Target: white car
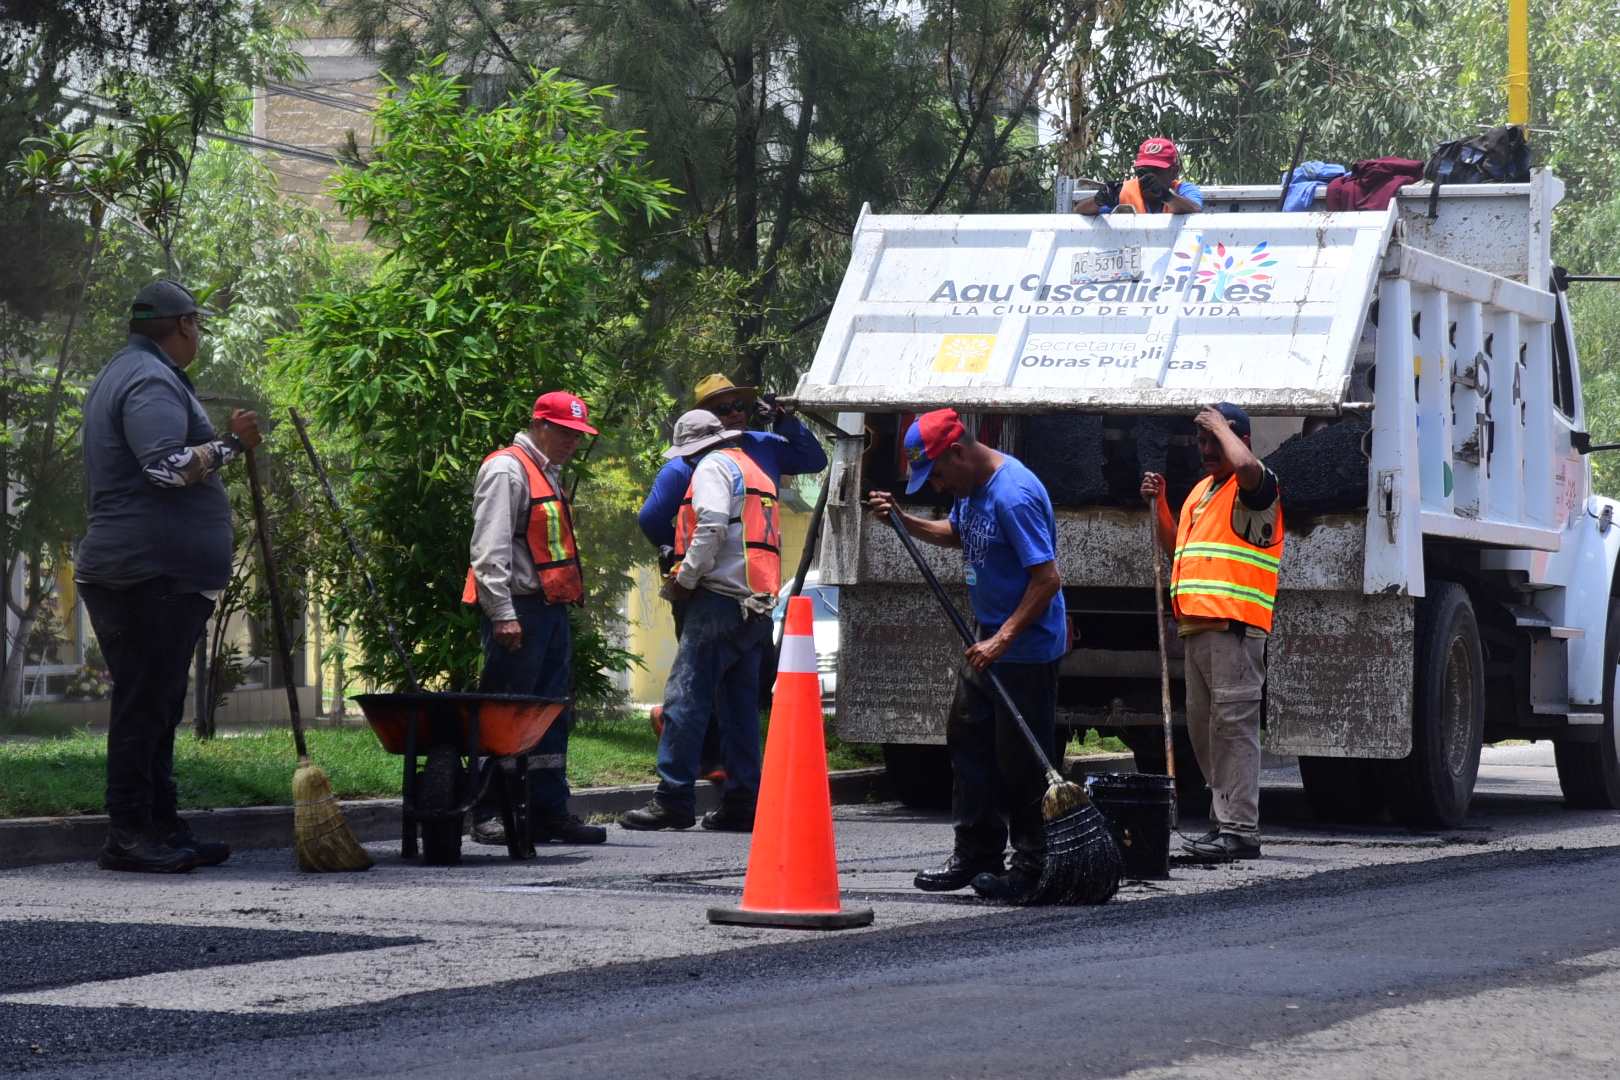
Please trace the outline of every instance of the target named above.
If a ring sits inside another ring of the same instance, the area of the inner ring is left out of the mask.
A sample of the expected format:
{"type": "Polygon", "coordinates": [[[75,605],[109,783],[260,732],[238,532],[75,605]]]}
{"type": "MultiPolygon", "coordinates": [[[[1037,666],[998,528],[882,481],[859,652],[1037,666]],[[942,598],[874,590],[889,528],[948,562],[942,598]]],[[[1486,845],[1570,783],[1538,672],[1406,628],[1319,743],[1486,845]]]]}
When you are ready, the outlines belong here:
{"type": "MultiPolygon", "coordinates": [[[[811,570],[807,575],[801,594],[812,601],[814,615],[813,634],[823,707],[831,708],[835,700],[839,640],[838,599],[839,591],[837,586],[820,586],[818,571],[811,570]]],[[[775,639],[779,641],[788,601],[795,581],[790,578],[780,589],[778,603],[773,613],[775,639]]]]}

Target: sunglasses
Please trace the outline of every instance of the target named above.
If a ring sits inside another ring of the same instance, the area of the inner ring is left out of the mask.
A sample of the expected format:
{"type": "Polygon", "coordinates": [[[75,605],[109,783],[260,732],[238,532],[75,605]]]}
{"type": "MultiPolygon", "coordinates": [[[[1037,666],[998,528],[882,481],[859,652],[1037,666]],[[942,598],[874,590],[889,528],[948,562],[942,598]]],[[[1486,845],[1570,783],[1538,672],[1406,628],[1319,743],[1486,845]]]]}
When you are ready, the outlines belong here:
{"type": "Polygon", "coordinates": [[[726,415],[734,413],[746,413],[748,410],[748,406],[744,401],[734,399],[725,403],[716,405],[713,410],[716,415],[726,415]]]}

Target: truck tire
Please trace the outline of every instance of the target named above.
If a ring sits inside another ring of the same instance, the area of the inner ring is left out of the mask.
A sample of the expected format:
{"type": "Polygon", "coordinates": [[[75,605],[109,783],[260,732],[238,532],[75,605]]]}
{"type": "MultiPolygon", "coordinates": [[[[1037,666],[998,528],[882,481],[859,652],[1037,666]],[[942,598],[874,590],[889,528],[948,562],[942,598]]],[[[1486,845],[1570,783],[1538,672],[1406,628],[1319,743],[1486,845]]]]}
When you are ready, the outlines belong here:
{"type": "Polygon", "coordinates": [[[887,777],[896,798],[904,805],[911,808],[932,810],[949,809],[951,805],[953,774],[947,749],[943,745],[886,743],[882,747],[887,777]]]}
{"type": "Polygon", "coordinates": [[[1616,721],[1616,682],[1620,677],[1620,603],[1611,600],[1605,632],[1604,671],[1608,673],[1604,693],[1603,710],[1604,719],[1597,743],[1555,739],[1555,759],[1566,806],[1575,809],[1620,809],[1620,727],[1616,721]]]}
{"type": "Polygon", "coordinates": [[[1333,823],[1360,824],[1375,821],[1381,816],[1385,803],[1382,786],[1376,763],[1360,759],[1301,756],[1298,760],[1306,800],[1318,821],[1333,823]]]}
{"type": "MultiPolygon", "coordinates": [[[[422,813],[439,813],[454,807],[459,800],[460,757],[456,747],[443,743],[433,745],[428,752],[423,770],[416,779],[415,804],[422,813]]],[[[461,859],[462,821],[458,818],[421,821],[423,864],[440,866],[457,865],[461,859]]]]}
{"type": "Polygon", "coordinates": [[[1455,827],[1465,820],[1478,772],[1483,736],[1484,706],[1484,663],[1476,617],[1465,588],[1453,582],[1431,581],[1428,596],[1417,603],[1416,617],[1412,751],[1406,758],[1387,766],[1385,789],[1398,821],[1416,827],[1455,827]]]}
{"type": "MultiPolygon", "coordinates": [[[[1176,772],[1176,796],[1179,816],[1208,814],[1211,795],[1192,748],[1192,744],[1185,728],[1177,727],[1173,731],[1176,772]]],[[[1119,736],[1133,752],[1137,772],[1165,775],[1166,767],[1162,729],[1134,726],[1119,730],[1119,736]]]]}

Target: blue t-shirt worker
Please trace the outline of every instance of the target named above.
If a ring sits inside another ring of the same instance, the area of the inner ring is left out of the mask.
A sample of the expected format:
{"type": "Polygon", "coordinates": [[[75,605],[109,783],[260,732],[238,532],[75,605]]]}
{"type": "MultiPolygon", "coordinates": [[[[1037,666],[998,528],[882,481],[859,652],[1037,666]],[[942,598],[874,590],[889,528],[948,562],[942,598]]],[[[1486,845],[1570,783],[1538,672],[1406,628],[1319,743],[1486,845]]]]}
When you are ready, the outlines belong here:
{"type": "Polygon", "coordinates": [[[983,898],[1017,902],[1037,885],[1044,862],[1044,830],[1040,802],[1045,789],[1044,774],[983,674],[992,666],[1041,745],[1053,744],[1059,660],[1067,650],[1067,618],[1055,556],[1055,516],[1045,486],[1017,459],[975,441],[952,408],[920,415],[905,434],[904,449],[911,473],[906,494],[914,494],[926,485],[956,500],[946,519],[921,518],[900,510],[890,492],[871,491],[868,504],[879,516],[894,514],[911,535],[935,545],[960,548],[980,640],[966,650],[947,724],[946,739],[956,780],[953,790],[954,849],[945,865],[917,874],[914,885],[924,891],[951,891],[970,885],[983,898]],[[1013,857],[1005,873],[1002,859],[1010,837],[1013,857]]]}

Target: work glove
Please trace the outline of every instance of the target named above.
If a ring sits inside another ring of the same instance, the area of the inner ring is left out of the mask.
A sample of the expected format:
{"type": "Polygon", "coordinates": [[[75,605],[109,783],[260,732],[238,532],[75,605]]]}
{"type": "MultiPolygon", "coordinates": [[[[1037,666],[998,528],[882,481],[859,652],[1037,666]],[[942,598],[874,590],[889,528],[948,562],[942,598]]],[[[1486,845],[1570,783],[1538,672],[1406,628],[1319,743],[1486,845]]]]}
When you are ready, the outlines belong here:
{"type": "Polygon", "coordinates": [[[1119,182],[1110,182],[1095,192],[1092,197],[1098,207],[1104,209],[1110,209],[1118,205],[1120,193],[1123,185],[1119,182]]]}

